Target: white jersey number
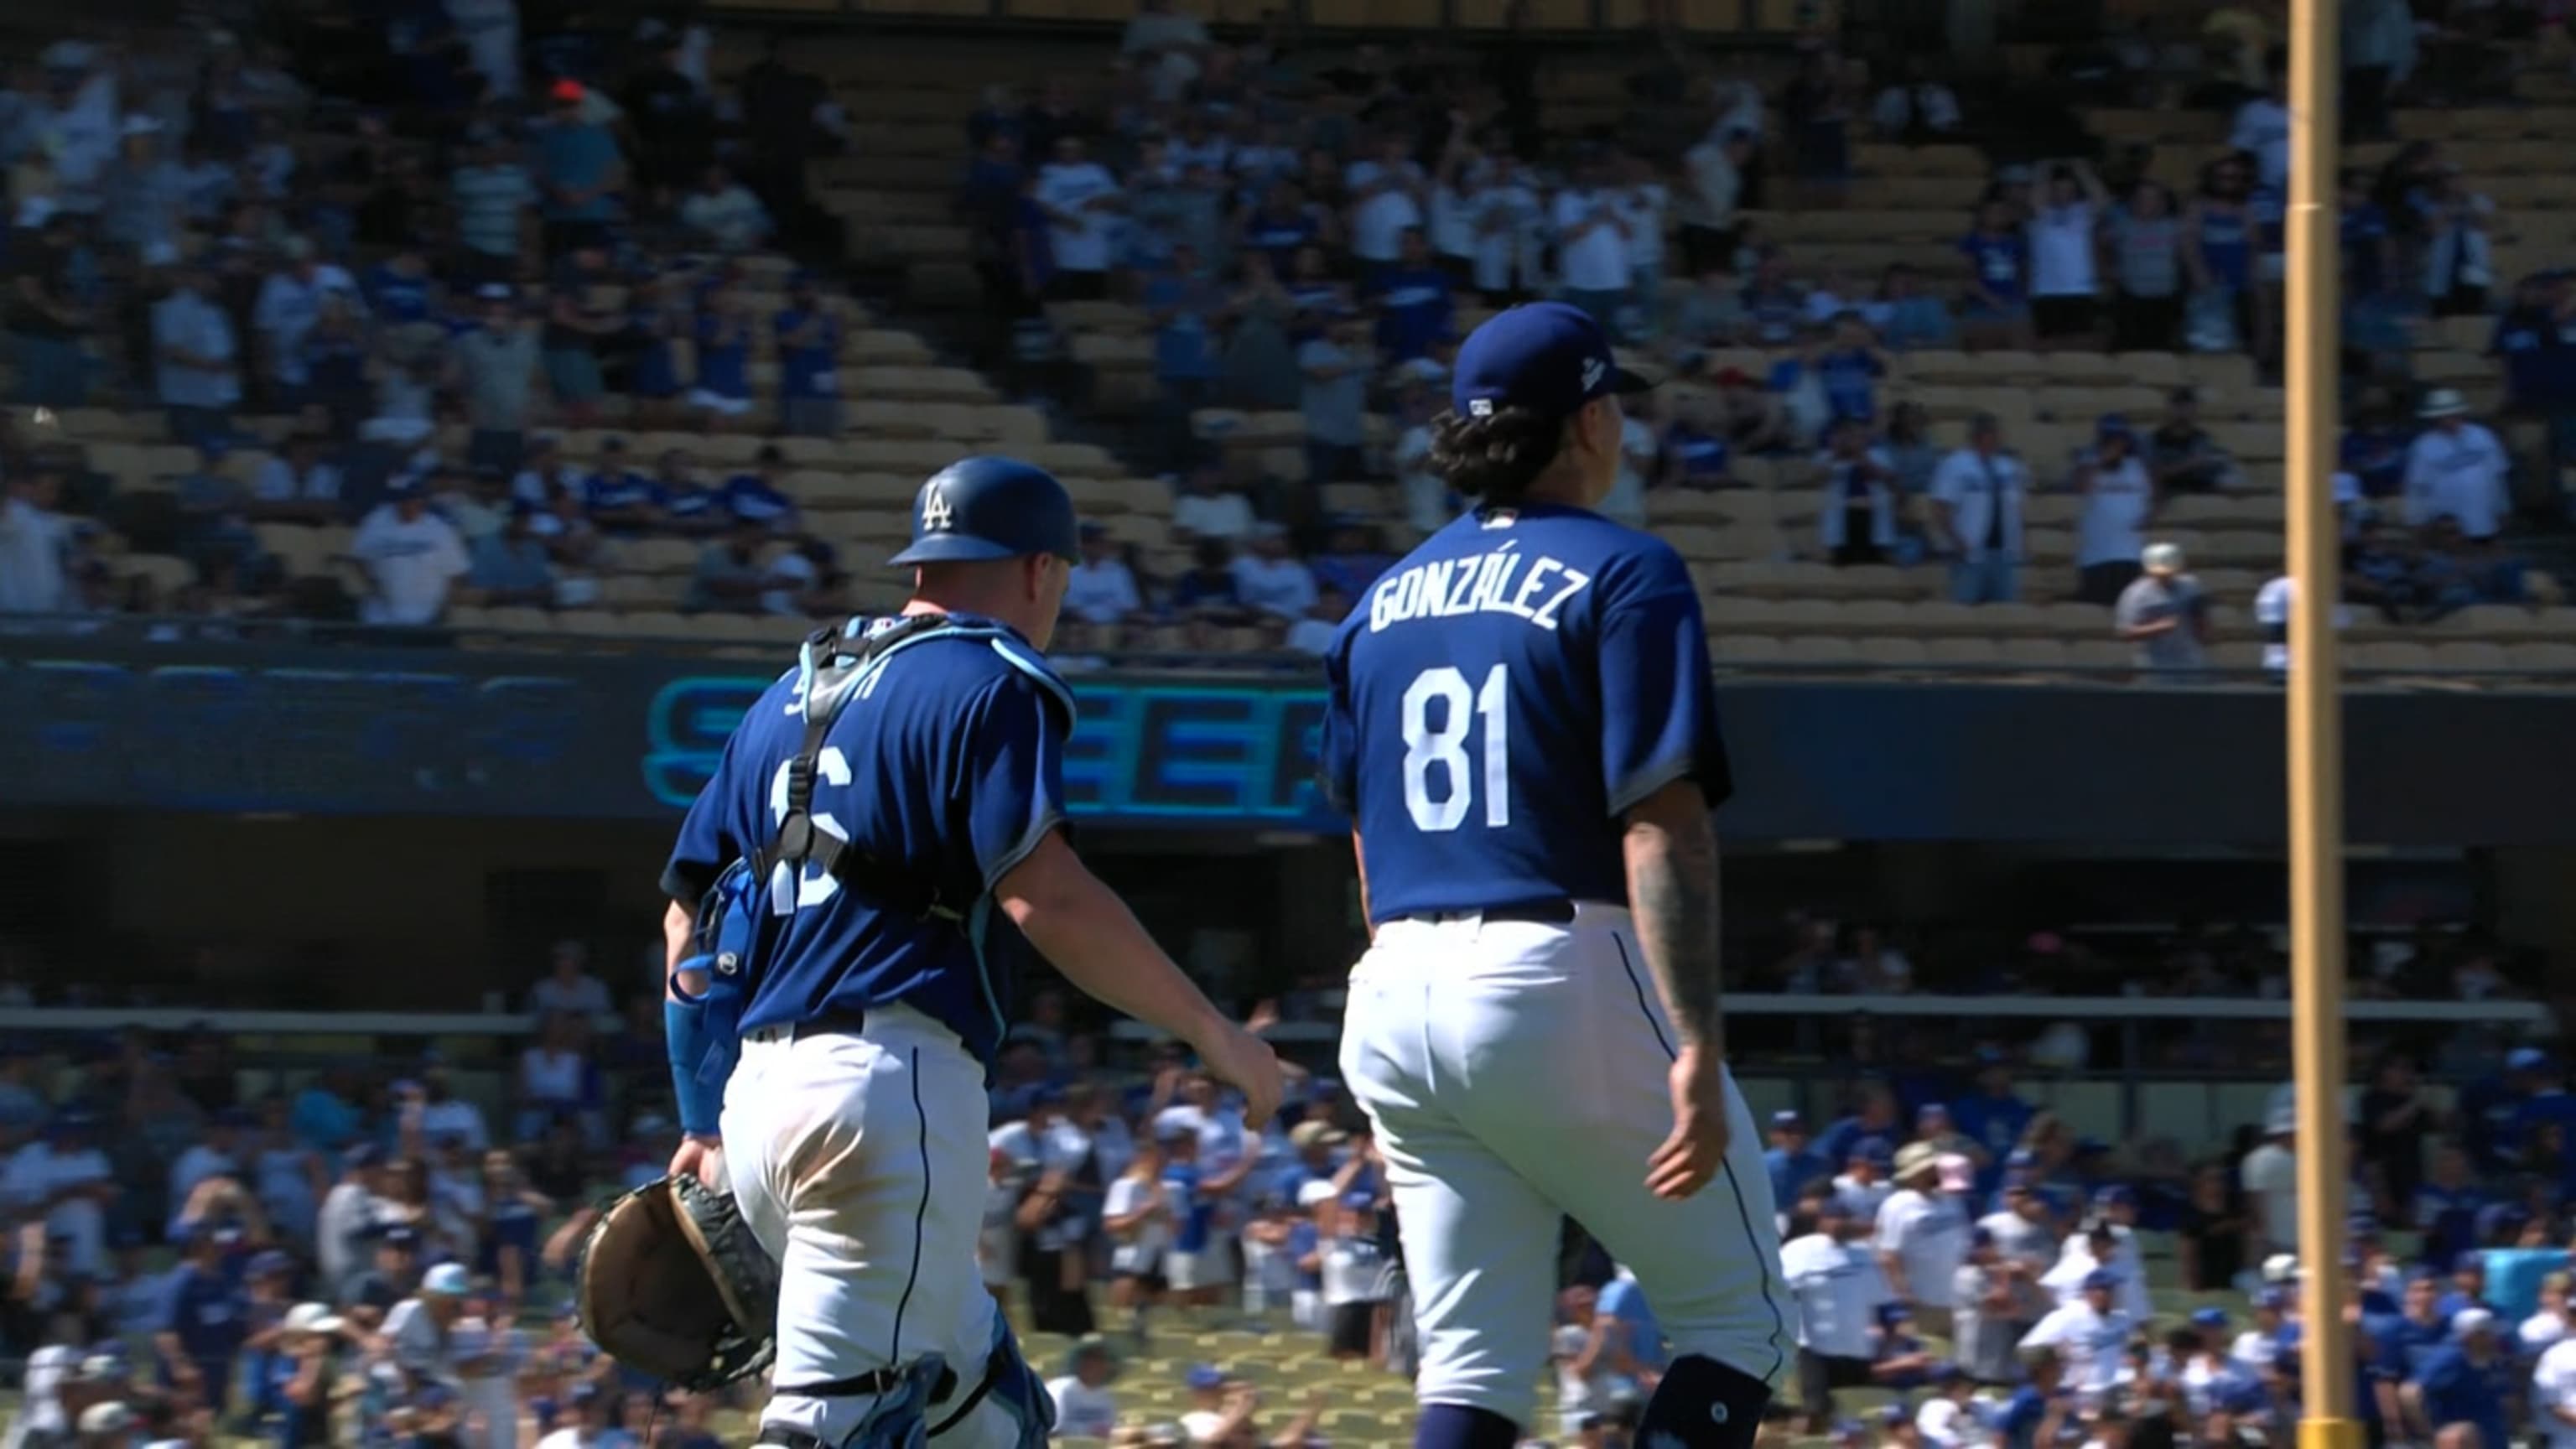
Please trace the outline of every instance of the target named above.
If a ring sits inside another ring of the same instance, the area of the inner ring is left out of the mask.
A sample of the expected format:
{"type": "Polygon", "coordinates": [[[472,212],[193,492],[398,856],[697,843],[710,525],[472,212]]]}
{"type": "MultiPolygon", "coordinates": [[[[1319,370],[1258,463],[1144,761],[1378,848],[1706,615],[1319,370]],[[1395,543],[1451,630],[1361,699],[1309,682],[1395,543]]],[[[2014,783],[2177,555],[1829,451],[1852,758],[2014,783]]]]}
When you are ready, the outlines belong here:
{"type": "Polygon", "coordinates": [[[1402,767],[1406,807],[1417,828],[1429,833],[1458,830],[1469,813],[1476,788],[1471,772],[1468,737],[1478,720],[1482,725],[1481,752],[1485,826],[1497,828],[1510,825],[1506,666],[1496,663],[1472,696],[1465,676],[1453,666],[1424,670],[1409,686],[1402,699],[1402,731],[1407,748],[1402,767]],[[1434,700],[1440,703],[1441,726],[1430,725],[1434,700]],[[1431,781],[1436,768],[1441,780],[1437,799],[1431,781]]]}
{"type": "MultiPolygon", "coordinates": [[[[773,867],[768,883],[772,914],[785,917],[804,907],[820,904],[836,894],[840,885],[834,877],[809,864],[800,868],[782,860],[773,867]]],[[[827,745],[817,755],[817,784],[847,789],[854,778],[843,750],[827,745]]],[[[783,825],[788,812],[789,761],[782,761],[773,777],[769,800],[774,823],[783,825]]],[[[817,810],[810,817],[814,830],[846,844],[849,836],[831,813],[817,810]]]]}

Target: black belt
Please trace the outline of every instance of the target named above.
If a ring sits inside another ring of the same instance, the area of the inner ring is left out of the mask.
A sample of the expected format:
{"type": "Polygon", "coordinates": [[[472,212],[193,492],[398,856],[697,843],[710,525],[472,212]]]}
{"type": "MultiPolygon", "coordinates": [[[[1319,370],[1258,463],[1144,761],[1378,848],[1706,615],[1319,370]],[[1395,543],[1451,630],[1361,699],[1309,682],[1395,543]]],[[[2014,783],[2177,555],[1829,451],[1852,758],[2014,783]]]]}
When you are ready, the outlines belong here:
{"type": "Polygon", "coordinates": [[[837,1035],[856,1036],[864,1034],[868,1021],[867,1012],[862,1007],[827,1011],[813,1018],[795,1023],[788,1028],[787,1036],[791,1042],[820,1036],[837,1035]]]}
{"type": "Polygon", "coordinates": [[[1480,909],[1424,912],[1420,918],[1437,921],[1474,916],[1486,922],[1568,925],[1576,919],[1576,904],[1566,897],[1515,903],[1480,909]]]}

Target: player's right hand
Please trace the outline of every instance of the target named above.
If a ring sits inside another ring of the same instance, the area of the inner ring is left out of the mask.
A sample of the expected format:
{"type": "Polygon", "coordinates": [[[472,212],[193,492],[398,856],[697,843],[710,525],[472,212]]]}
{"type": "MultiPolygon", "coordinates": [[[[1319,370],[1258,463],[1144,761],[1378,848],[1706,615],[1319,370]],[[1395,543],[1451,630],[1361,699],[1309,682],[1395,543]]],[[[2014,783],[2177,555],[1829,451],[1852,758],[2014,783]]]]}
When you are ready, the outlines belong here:
{"type": "Polygon", "coordinates": [[[1234,1087],[1244,1095],[1244,1126],[1256,1131],[1276,1112],[1284,1095],[1283,1071],[1273,1049],[1256,1035],[1227,1022],[1209,1041],[1196,1044],[1203,1067],[1212,1075],[1234,1087]]]}
{"type": "Polygon", "coordinates": [[[1686,1045],[1674,1060],[1668,1077],[1675,1119],[1669,1136],[1650,1156],[1646,1184],[1655,1196],[1670,1201],[1686,1200],[1707,1185],[1722,1167],[1729,1142],[1726,1081],[1721,1057],[1686,1045]]]}
{"type": "Polygon", "coordinates": [[[724,1175],[721,1141],[693,1136],[684,1136],[669,1165],[667,1175],[674,1177],[694,1176],[706,1187],[720,1193],[730,1191],[724,1175]]]}

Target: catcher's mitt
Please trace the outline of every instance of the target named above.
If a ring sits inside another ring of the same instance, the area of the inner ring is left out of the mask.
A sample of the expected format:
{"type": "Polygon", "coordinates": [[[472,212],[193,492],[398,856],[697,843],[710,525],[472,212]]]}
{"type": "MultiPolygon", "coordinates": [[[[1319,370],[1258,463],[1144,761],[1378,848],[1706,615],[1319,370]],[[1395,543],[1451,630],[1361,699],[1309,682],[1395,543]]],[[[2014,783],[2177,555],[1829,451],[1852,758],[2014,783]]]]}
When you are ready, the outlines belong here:
{"type": "Polygon", "coordinates": [[[690,1391],[706,1391],[762,1371],[774,1356],[778,1266],[754,1238],[730,1195],[717,1194],[691,1176],[660,1178],[609,1203],[584,1243],[578,1269],[576,1306],[583,1330],[598,1347],[622,1364],[690,1391]]]}

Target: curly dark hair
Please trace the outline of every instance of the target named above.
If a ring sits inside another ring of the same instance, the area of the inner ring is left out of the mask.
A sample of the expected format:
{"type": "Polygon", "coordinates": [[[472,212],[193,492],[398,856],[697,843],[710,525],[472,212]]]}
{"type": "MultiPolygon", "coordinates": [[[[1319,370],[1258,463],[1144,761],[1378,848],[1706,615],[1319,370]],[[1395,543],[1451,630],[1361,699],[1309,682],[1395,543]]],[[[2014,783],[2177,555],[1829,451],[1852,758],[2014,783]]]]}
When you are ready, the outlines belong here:
{"type": "Polygon", "coordinates": [[[1433,422],[1428,468],[1457,492],[1489,506],[1510,506],[1519,502],[1532,484],[1557,457],[1562,445],[1565,418],[1518,407],[1506,407],[1484,416],[1461,416],[1455,412],[1444,413],[1433,422]]]}

